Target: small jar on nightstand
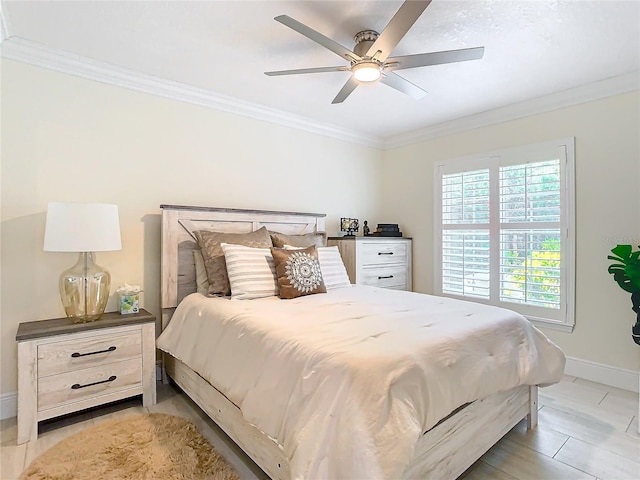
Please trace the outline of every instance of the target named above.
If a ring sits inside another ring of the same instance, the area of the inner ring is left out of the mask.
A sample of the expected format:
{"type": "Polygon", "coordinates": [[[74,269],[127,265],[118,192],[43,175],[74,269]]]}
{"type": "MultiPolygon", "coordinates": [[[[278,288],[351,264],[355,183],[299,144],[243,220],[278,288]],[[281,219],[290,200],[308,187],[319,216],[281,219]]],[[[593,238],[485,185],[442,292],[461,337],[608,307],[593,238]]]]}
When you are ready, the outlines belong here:
{"type": "Polygon", "coordinates": [[[62,318],[20,323],[16,337],[18,344],[18,444],[37,439],[39,421],[142,394],[143,407],[156,404],[155,373],[155,316],[141,308],[138,314],[122,315],[116,312],[104,314],[99,320],[87,323],[73,323],[72,319],[62,318]]]}

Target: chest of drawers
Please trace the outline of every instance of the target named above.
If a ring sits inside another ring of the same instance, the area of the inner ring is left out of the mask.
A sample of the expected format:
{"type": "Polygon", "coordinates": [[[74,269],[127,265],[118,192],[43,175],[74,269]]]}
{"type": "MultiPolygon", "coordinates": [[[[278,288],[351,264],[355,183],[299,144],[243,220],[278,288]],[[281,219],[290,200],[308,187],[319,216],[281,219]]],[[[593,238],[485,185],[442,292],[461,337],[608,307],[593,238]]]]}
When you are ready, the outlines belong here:
{"type": "Polygon", "coordinates": [[[142,394],[144,407],[155,403],[155,317],[142,309],[138,314],[124,316],[117,313],[107,313],[101,319],[91,323],[77,324],[66,318],[29,322],[20,324],[16,338],[18,342],[18,444],[37,438],[37,425],[40,421],[136,395],[142,394]]]}
{"type": "Polygon", "coordinates": [[[329,237],[328,246],[337,245],[340,252],[351,282],[357,284],[411,291],[412,285],[411,250],[412,242],[411,238],[379,237],[329,237]]]}

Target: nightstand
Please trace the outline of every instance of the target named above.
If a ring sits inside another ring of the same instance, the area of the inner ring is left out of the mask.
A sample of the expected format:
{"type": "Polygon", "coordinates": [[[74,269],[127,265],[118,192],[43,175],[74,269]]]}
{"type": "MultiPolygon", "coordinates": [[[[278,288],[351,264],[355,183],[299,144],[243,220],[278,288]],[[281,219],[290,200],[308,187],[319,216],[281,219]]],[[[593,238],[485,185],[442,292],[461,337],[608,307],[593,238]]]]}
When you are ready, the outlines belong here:
{"type": "Polygon", "coordinates": [[[412,239],[405,237],[381,237],[369,236],[365,237],[349,236],[343,237],[328,237],[328,246],[338,246],[342,258],[350,280],[354,284],[368,285],[377,287],[412,291],[412,239]]]}
{"type": "Polygon", "coordinates": [[[62,318],[20,323],[16,337],[18,344],[18,422],[17,444],[37,439],[39,421],[141,394],[144,407],[156,404],[155,373],[155,316],[142,309],[138,314],[122,315],[118,312],[106,313],[97,321],[85,323],[75,323],[67,318],[62,318]]]}

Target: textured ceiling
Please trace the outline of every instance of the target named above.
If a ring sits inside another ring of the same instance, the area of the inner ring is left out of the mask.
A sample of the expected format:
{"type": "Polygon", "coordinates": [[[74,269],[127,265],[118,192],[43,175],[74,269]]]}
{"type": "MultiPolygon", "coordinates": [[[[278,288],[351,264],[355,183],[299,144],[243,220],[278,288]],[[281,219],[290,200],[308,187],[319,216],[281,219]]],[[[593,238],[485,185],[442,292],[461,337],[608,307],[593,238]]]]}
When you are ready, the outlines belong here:
{"type": "Polygon", "coordinates": [[[360,86],[342,105],[331,105],[331,101],[350,76],[345,72],[267,78],[263,71],[345,64],[338,56],[272,19],[285,13],[351,49],[355,32],[366,29],[382,30],[403,2],[397,1],[153,1],[2,1],[2,8],[9,36],[40,43],[47,47],[203,89],[226,96],[304,117],[313,121],[384,138],[640,70],[640,1],[460,1],[434,0],[393,52],[396,56],[485,45],[485,56],[482,60],[404,70],[398,73],[430,93],[417,101],[379,83],[360,86]]]}

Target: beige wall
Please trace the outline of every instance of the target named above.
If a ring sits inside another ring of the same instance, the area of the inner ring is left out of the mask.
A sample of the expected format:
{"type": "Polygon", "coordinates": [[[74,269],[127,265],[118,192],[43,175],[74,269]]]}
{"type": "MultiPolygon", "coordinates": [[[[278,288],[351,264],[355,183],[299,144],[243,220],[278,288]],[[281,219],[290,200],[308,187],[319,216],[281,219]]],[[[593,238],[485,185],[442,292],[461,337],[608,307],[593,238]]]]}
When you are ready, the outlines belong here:
{"type": "MultiPolygon", "coordinates": [[[[433,161],[570,136],[576,136],[577,220],[577,319],[574,334],[545,331],[569,356],[634,370],[640,365],[640,349],[631,342],[629,330],[633,316],[628,295],[618,288],[606,271],[608,250],[617,243],[640,243],[640,137],[640,94],[623,95],[384,152],[297,130],[114,87],[2,59],[1,86],[1,157],[0,394],[16,391],[16,358],[15,335],[19,322],[64,315],[57,293],[57,275],[76,260],[73,254],[42,252],[46,205],[49,200],[114,202],[120,206],[123,251],[98,254],[98,262],[111,270],[113,286],[127,282],[144,286],[143,306],[157,314],[159,310],[159,265],[160,203],[323,212],[328,213],[327,230],[337,233],[339,216],[352,216],[376,222],[399,222],[405,234],[414,236],[414,289],[429,293],[433,287],[433,161]]],[[[107,309],[115,310],[114,298],[107,309]]]]}
{"type": "MultiPolygon", "coordinates": [[[[123,251],[98,253],[97,261],[112,273],[112,288],[127,282],[144,287],[143,305],[154,314],[159,313],[160,203],[327,213],[328,233],[336,234],[340,215],[373,219],[379,210],[381,153],[373,149],[244,117],[147,95],[2,59],[1,232],[1,393],[16,391],[16,355],[15,336],[18,323],[64,315],[57,292],[58,273],[75,263],[75,254],[42,252],[42,244],[47,201],[110,202],[119,204],[123,251]]],[[[115,298],[111,299],[107,310],[115,310],[115,298]]]]}
{"type": "Polygon", "coordinates": [[[576,137],[576,229],[577,235],[576,326],[572,334],[545,329],[548,335],[563,348],[567,356],[637,371],[640,364],[640,348],[631,341],[630,330],[634,318],[629,294],[620,289],[607,272],[609,250],[618,243],[640,244],[640,182],[640,94],[635,92],[432,140],[384,152],[383,168],[383,219],[400,223],[405,233],[414,237],[414,287],[417,291],[429,293],[433,291],[433,207],[434,161],[572,136],[576,137]]]}

